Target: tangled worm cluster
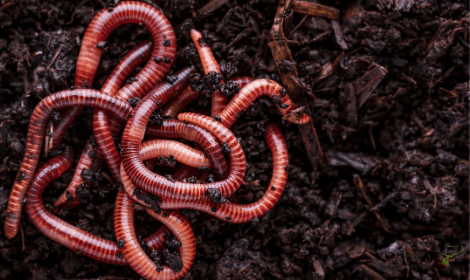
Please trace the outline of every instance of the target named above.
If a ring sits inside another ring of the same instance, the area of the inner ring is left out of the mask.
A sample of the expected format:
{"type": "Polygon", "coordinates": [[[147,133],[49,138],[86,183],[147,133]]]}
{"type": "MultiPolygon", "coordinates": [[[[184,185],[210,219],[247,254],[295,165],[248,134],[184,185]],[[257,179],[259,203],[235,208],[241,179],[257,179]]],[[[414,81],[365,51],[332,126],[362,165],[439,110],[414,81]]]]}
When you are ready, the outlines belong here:
{"type": "Polygon", "coordinates": [[[232,203],[228,199],[244,182],[246,163],[244,152],[230,128],[236,120],[259,96],[266,95],[272,99],[286,120],[299,124],[307,122],[310,117],[296,107],[279,84],[265,79],[257,80],[247,77],[235,78],[229,81],[222,81],[219,67],[206,43],[199,32],[192,30],[191,35],[201,60],[206,76],[210,76],[216,83],[206,86],[205,92],[212,92],[211,117],[193,113],[181,113],[186,106],[201,94],[187,84],[194,67],[185,68],[162,82],[174,60],[176,49],[175,35],[172,27],[161,11],[149,5],[138,2],[122,2],[115,7],[105,9],[96,15],[85,33],[77,63],[73,90],[61,91],[46,97],[36,107],[31,118],[27,135],[25,155],[11,192],[6,213],[5,234],[10,239],[17,235],[23,199],[27,196],[26,211],[33,224],[45,235],[80,254],[111,264],[129,265],[141,276],[148,279],[179,279],[189,271],[195,256],[195,239],[190,223],[176,210],[182,208],[199,210],[231,223],[243,223],[263,215],[272,208],[279,199],[286,184],[288,159],[287,146],[279,127],[272,122],[265,125],[265,139],[272,153],[273,170],[268,189],[259,201],[246,205],[232,203]],[[91,168],[92,163],[105,161],[119,187],[114,214],[116,242],[97,237],[63,221],[45,208],[41,196],[46,186],[72,166],[74,152],[70,146],[36,170],[42,147],[46,155],[53,149],[57,149],[67,129],[84,106],[94,106],[93,133],[98,147],[95,154],[90,140],[84,148],[72,180],[66,190],[54,205],[55,209],[76,207],[80,202],[76,195],[77,187],[89,186],[90,182],[84,181],[81,175],[91,168]],[[90,89],[99,63],[103,43],[114,29],[125,23],[144,24],[151,34],[152,40],[145,41],[125,56],[99,91],[90,89]],[[139,243],[135,233],[133,212],[137,204],[165,226],[139,243]],[[153,172],[156,157],[169,157],[183,164],[170,179],[153,172]],[[133,70],[144,61],[148,61],[132,83],[122,86],[133,70]],[[60,123],[47,125],[51,111],[63,109],[60,123]],[[156,125],[148,124],[155,110],[162,108],[163,123],[156,125]],[[114,143],[113,137],[117,136],[125,125],[121,143],[122,157],[114,143]],[[183,138],[197,143],[196,149],[167,138],[183,138]],[[224,90],[242,88],[229,102],[224,90]],[[164,248],[164,241],[172,238],[174,234],[173,248],[164,248]],[[142,142],[146,136],[155,139],[142,142]],[[226,161],[224,153],[229,155],[230,162],[226,161]],[[199,180],[187,179],[200,175],[199,180]]]}

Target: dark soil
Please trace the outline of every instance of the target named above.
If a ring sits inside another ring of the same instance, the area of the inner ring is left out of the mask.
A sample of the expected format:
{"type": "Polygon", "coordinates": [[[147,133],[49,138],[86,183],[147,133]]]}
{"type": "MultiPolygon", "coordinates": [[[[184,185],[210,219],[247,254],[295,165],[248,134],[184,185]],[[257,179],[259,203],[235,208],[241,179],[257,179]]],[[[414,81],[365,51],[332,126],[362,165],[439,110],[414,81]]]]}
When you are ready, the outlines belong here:
{"type": "MultiPolygon", "coordinates": [[[[257,200],[263,193],[271,174],[270,152],[262,136],[262,124],[270,119],[281,125],[289,147],[290,163],[289,180],[281,200],[267,215],[252,223],[231,224],[195,211],[182,211],[190,220],[197,238],[197,257],[186,279],[465,279],[469,270],[469,123],[469,20],[468,1],[402,0],[319,1],[340,10],[343,43],[337,38],[330,20],[309,16],[288,12],[284,27],[301,82],[310,90],[307,98],[324,156],[322,165],[313,172],[296,125],[284,122],[271,100],[259,99],[232,128],[241,141],[248,160],[251,183],[236,194],[236,200],[242,203],[257,200]],[[354,93],[366,79],[361,76],[375,69],[385,69],[386,76],[356,98],[354,93]],[[453,257],[448,267],[442,267],[439,258],[447,246],[464,247],[463,252],[453,257]],[[344,50],[344,56],[330,74],[323,67],[333,62],[344,50]]],[[[0,217],[2,230],[8,196],[23,155],[28,122],[34,106],[47,95],[71,87],[81,40],[88,24],[97,12],[110,4],[104,0],[92,1],[0,0],[0,217]]],[[[208,1],[175,0],[158,3],[175,28],[178,44],[177,55],[172,72],[188,65],[197,65],[199,73],[203,73],[188,32],[193,26],[202,32],[225,72],[233,75],[280,80],[268,43],[278,0],[228,1],[211,14],[200,13],[201,9],[208,1]]],[[[0,235],[0,279],[140,279],[131,268],[104,264],[77,254],[42,235],[23,214],[21,225],[22,231],[11,241],[0,235]]],[[[61,213],[61,218],[94,234],[113,240],[113,210],[116,193],[108,169],[104,169],[91,175],[94,185],[82,205],[75,210],[61,213]]],[[[137,25],[126,25],[113,32],[109,39],[109,51],[103,55],[93,88],[98,89],[126,52],[149,35],[145,28],[137,25]]],[[[67,133],[63,143],[72,143],[78,155],[91,133],[91,109],[84,111],[67,133]]],[[[69,171],[61,178],[50,185],[42,198],[50,205],[65,188],[74,171],[69,171]]],[[[142,213],[137,213],[137,235],[147,236],[160,226],[142,213]]],[[[208,108],[209,98],[201,97],[189,110],[204,111],[208,108]]]]}

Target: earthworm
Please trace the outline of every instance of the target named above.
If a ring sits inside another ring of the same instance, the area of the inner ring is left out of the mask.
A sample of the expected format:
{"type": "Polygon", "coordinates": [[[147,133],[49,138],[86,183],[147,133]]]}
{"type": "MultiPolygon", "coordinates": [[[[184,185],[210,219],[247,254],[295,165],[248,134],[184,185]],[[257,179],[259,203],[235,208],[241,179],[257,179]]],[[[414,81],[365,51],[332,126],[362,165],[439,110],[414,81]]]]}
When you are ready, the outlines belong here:
{"type": "Polygon", "coordinates": [[[159,156],[168,157],[173,156],[177,161],[193,167],[205,168],[209,168],[210,162],[208,158],[204,154],[204,152],[200,151],[182,143],[172,140],[164,140],[161,139],[157,140],[151,140],[144,142],[140,145],[140,149],[144,151],[149,154],[148,158],[155,158],[159,156]]]}
{"type": "MultiPolygon", "coordinates": [[[[79,89],[92,87],[93,80],[100,61],[102,50],[99,46],[100,43],[105,41],[111,32],[121,25],[131,23],[144,24],[151,35],[153,40],[152,58],[136,77],[136,80],[122,89],[128,96],[139,87],[143,93],[147,92],[159,82],[163,79],[166,74],[173,63],[176,51],[176,41],[175,34],[171,25],[161,11],[145,3],[134,1],[124,1],[115,6],[112,11],[104,9],[97,14],[90,23],[85,33],[76,65],[76,69],[74,81],[74,87],[79,89]]],[[[62,118],[62,122],[57,125],[54,129],[53,136],[54,142],[60,143],[67,129],[80,112],[80,108],[70,108],[62,118]]]]}
{"type": "MultiPolygon", "coordinates": [[[[191,37],[194,43],[199,55],[205,74],[206,75],[212,72],[216,75],[222,76],[219,65],[214,56],[210,48],[207,44],[203,39],[202,34],[196,30],[192,29],[191,32],[191,37]]],[[[224,109],[228,102],[228,98],[221,93],[219,89],[214,89],[216,90],[212,93],[211,106],[211,117],[214,117],[219,114],[224,109]]],[[[219,81],[223,83],[223,80],[219,81]]]]}
{"type": "Polygon", "coordinates": [[[210,160],[211,164],[211,168],[215,173],[217,177],[221,179],[226,177],[228,172],[228,166],[220,146],[216,138],[205,129],[193,124],[186,124],[177,120],[165,120],[162,125],[158,126],[154,125],[150,125],[146,127],[146,134],[154,136],[158,136],[164,138],[183,138],[190,141],[198,143],[203,148],[210,160]]]}
{"type": "MultiPolygon", "coordinates": [[[[125,80],[137,66],[146,61],[150,56],[152,48],[152,41],[146,40],[130,51],[119,63],[105,82],[100,91],[109,95],[114,95],[125,80]]],[[[67,188],[59,198],[54,202],[54,207],[61,207],[74,208],[80,203],[80,199],[76,197],[76,188],[80,186],[91,187],[91,182],[85,182],[81,175],[84,169],[91,169],[94,160],[90,155],[96,155],[99,159],[94,162],[99,166],[100,166],[102,162],[101,153],[99,149],[94,150],[89,140],[82,152],[73,177],[67,188]]],[[[95,139],[99,147],[100,146],[103,135],[95,133],[95,139]]],[[[107,116],[103,111],[96,109],[94,115],[107,116]]],[[[53,141],[53,138],[46,135],[46,141],[53,141]]],[[[101,119],[101,123],[108,125],[108,123],[101,119]]],[[[93,124],[100,128],[99,124],[93,124]]],[[[46,143],[45,147],[49,145],[46,143]]],[[[111,142],[113,143],[112,137],[111,142]]],[[[116,131],[119,127],[115,129],[116,131]]]]}
{"type": "MultiPolygon", "coordinates": [[[[191,87],[187,87],[183,92],[178,95],[173,99],[164,107],[162,115],[163,118],[168,118],[173,119],[190,103],[194,100],[198,98],[201,92],[194,91],[191,87]]],[[[230,83],[237,85],[239,88],[243,88],[246,85],[255,79],[251,77],[247,77],[243,76],[244,77],[238,77],[230,79],[230,83]]]]}
{"type": "Polygon", "coordinates": [[[126,126],[122,140],[122,146],[124,149],[124,154],[122,162],[125,170],[132,180],[141,190],[156,195],[181,199],[188,199],[193,200],[205,197],[206,193],[209,188],[214,188],[221,192],[222,196],[227,196],[236,191],[244,179],[246,168],[246,160],[242,149],[237,139],[230,130],[208,117],[193,113],[182,113],[178,115],[178,119],[184,121],[188,121],[204,128],[211,132],[225,145],[229,147],[231,162],[231,167],[227,178],[218,182],[207,184],[194,184],[179,182],[173,182],[147,169],[140,158],[139,153],[139,146],[144,136],[145,127],[148,121],[150,114],[156,106],[154,101],[151,95],[147,95],[139,104],[133,112],[132,117],[126,126]]]}
{"type": "MultiPolygon", "coordinates": [[[[165,119],[175,119],[178,114],[183,111],[186,106],[196,99],[197,99],[200,94],[201,93],[194,90],[189,86],[179,94],[168,103],[163,109],[162,117],[165,119]]],[[[173,179],[177,181],[193,176],[197,176],[201,173],[199,169],[182,164],[182,165],[172,176],[173,179]]],[[[227,172],[227,165],[223,156],[222,155],[223,164],[214,163],[213,168],[217,168],[216,172],[220,179],[226,178],[227,172]],[[217,172],[218,171],[223,171],[221,172],[217,172]]],[[[206,153],[212,156],[216,155],[206,151],[206,153]]],[[[217,149],[216,152],[220,153],[221,149],[217,149]]]]}
{"type": "Polygon", "coordinates": [[[200,94],[201,93],[194,90],[189,86],[185,89],[179,94],[169,102],[165,106],[163,109],[162,117],[166,119],[175,119],[177,115],[178,114],[190,103],[197,98],[200,94]]]}
{"type": "MultiPolygon", "coordinates": [[[[159,206],[163,209],[190,209],[202,211],[223,220],[233,223],[243,223],[262,216],[276,204],[283,192],[287,179],[286,167],[289,162],[286,142],[279,127],[273,123],[269,123],[265,125],[265,139],[271,151],[273,160],[273,168],[271,180],[265,193],[258,201],[246,205],[238,204],[227,201],[224,203],[213,203],[210,199],[206,198],[199,200],[181,200],[162,197],[159,206]]],[[[124,169],[121,166],[121,175],[125,190],[129,194],[134,198],[135,186],[130,180],[124,169]]],[[[143,161],[159,155],[157,151],[153,151],[151,145],[143,145],[140,154],[143,161]]]]}
{"type": "Polygon", "coordinates": [[[224,125],[229,128],[231,127],[238,117],[258,98],[263,95],[267,95],[272,99],[283,116],[283,118],[289,118],[290,121],[297,124],[304,124],[310,120],[310,116],[304,112],[299,112],[299,108],[296,108],[293,102],[285,92],[281,85],[271,80],[265,79],[257,79],[242,88],[238,94],[233,97],[229,104],[225,108],[216,118],[224,125]],[[300,116],[296,119],[291,116],[291,115],[297,112],[300,116]]]}
{"type": "MultiPolygon", "coordinates": [[[[112,132],[107,120],[107,117],[105,113],[97,113],[97,110],[95,109],[93,130],[98,144],[101,151],[104,156],[109,168],[111,171],[115,179],[118,183],[120,182],[119,167],[121,158],[114,143],[112,136],[116,134],[121,129],[121,124],[115,123],[112,128],[112,132]]],[[[174,76],[176,80],[170,82],[166,82],[152,90],[149,94],[160,94],[166,98],[158,101],[164,104],[187,85],[187,81],[189,74],[193,71],[189,68],[180,71],[180,73],[174,76]],[[160,88],[166,88],[162,91],[160,88]]]]}
{"type": "Polygon", "coordinates": [[[109,111],[117,117],[121,119],[126,119],[133,109],[128,103],[94,90],[86,89],[80,89],[71,91],[62,91],[48,96],[38,103],[33,112],[30,121],[26,140],[25,155],[11,192],[6,212],[5,231],[5,235],[10,239],[14,237],[17,233],[21,210],[21,203],[24,197],[38,163],[48,118],[53,109],[59,109],[72,106],[94,106],[109,111]]]}
{"type": "MultiPolygon", "coordinates": [[[[176,161],[180,162],[188,166],[200,168],[209,167],[209,160],[202,151],[197,150],[179,142],[170,140],[151,140],[141,143],[139,155],[143,161],[155,158],[159,156],[168,157],[172,154],[176,161]]],[[[120,171],[121,180],[123,183],[127,193],[132,199],[147,207],[152,207],[152,206],[136,195],[134,186],[132,184],[132,189],[129,189],[129,182],[124,183],[124,180],[129,181],[129,178],[124,169],[123,164],[121,164],[120,171]]],[[[173,177],[174,181],[180,177],[175,178],[173,177]]]]}
{"type": "MultiPolygon", "coordinates": [[[[35,174],[27,193],[26,211],[30,220],[38,230],[51,239],[71,249],[76,252],[97,260],[113,264],[123,265],[127,264],[126,260],[118,256],[121,250],[116,243],[93,235],[69,224],[47,211],[42,200],[42,194],[46,186],[52,181],[58,178],[71,167],[73,160],[73,150],[68,146],[64,153],[49,160],[43,165],[38,170],[35,174]]],[[[165,227],[163,227],[148,238],[144,240],[151,249],[162,249],[164,242],[164,237],[170,231],[165,227]]]]}
{"type": "Polygon", "coordinates": [[[122,250],[122,254],[132,268],[140,275],[146,279],[179,279],[188,272],[195,258],[195,237],[190,224],[183,216],[176,211],[165,211],[159,214],[150,209],[146,209],[150,215],[164,224],[170,229],[181,244],[179,251],[182,260],[182,264],[171,267],[165,266],[159,267],[148,257],[140,246],[135,233],[134,222],[134,217],[133,200],[129,198],[125,192],[119,191],[116,201],[115,214],[115,221],[114,219],[116,238],[118,240],[124,240],[124,244],[122,250]]]}
{"type": "MultiPolygon", "coordinates": [[[[54,207],[58,208],[62,207],[66,207],[70,209],[75,207],[79,205],[81,199],[76,196],[76,189],[79,187],[85,187],[90,188],[91,182],[83,180],[82,176],[82,172],[87,169],[91,169],[94,159],[90,155],[94,150],[89,140],[82,152],[81,156],[75,169],[75,171],[71,181],[66,189],[58,199],[54,203],[54,207]]],[[[101,158],[98,162],[102,162],[101,158]]]]}
{"type": "MultiPolygon", "coordinates": [[[[146,125],[152,113],[158,108],[176,95],[176,93],[180,91],[187,86],[189,76],[195,68],[193,67],[189,67],[182,70],[174,76],[171,82],[163,83],[155,88],[142,100],[138,104],[132,115],[132,117],[128,122],[124,131],[121,145],[124,152],[128,144],[128,139],[137,135],[141,134],[141,140],[143,139],[146,125]],[[137,125],[131,126],[128,125],[136,120],[137,125]],[[140,123],[143,119],[146,123],[140,123]],[[137,128],[137,131],[131,131],[136,128],[137,128]],[[140,111],[137,109],[140,108],[140,111]]],[[[117,157],[116,163],[119,164],[119,157],[117,157]]],[[[141,162],[143,167],[145,165],[141,162]]],[[[140,144],[140,141],[137,146],[140,144]]]]}
{"type": "Polygon", "coordinates": [[[237,77],[231,78],[229,82],[236,84],[240,89],[241,89],[251,82],[255,80],[254,78],[246,76],[240,76],[242,77],[237,77]]]}

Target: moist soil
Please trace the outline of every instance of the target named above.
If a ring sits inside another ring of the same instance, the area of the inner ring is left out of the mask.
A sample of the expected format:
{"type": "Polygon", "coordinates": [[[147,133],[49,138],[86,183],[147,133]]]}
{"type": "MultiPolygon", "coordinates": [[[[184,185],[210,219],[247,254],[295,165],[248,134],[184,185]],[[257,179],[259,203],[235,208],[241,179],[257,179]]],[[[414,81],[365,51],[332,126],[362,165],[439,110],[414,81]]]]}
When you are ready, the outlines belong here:
{"type": "MultiPolygon", "coordinates": [[[[284,17],[284,31],[294,62],[284,61],[280,65],[297,68],[299,82],[307,89],[305,93],[322,152],[319,163],[312,168],[297,126],[284,121],[271,100],[262,97],[243,113],[232,129],[244,148],[248,163],[247,182],[231,199],[240,203],[248,203],[259,199],[267,187],[271,174],[271,155],[263,137],[263,124],[272,120],[280,125],[287,142],[290,160],[289,179],[282,197],[274,208],[258,220],[243,224],[232,224],[197,211],[181,210],[192,225],[197,241],[196,259],[185,279],[465,279],[469,270],[469,175],[469,81],[469,28],[468,1],[400,0],[365,0],[361,1],[319,1],[340,11],[339,20],[335,23],[328,19],[287,11],[284,17]],[[462,245],[464,250],[450,258],[448,267],[443,265],[440,256],[461,250],[462,245]]],[[[23,156],[29,119],[36,104],[46,96],[71,87],[81,41],[87,26],[98,11],[113,5],[114,1],[72,1],[0,0],[0,217],[2,230],[8,197],[23,156]]],[[[271,0],[231,1],[213,1],[213,6],[203,6],[210,1],[181,0],[154,2],[147,0],[150,5],[159,5],[174,27],[177,37],[177,55],[170,74],[192,64],[202,76],[202,68],[189,34],[191,27],[201,31],[219,63],[226,77],[249,76],[282,82],[268,43],[278,1],[271,0]]],[[[0,234],[0,279],[140,279],[130,267],[110,265],[82,256],[47,238],[33,226],[23,210],[20,233],[10,241],[0,234]]],[[[116,189],[108,168],[104,167],[92,172],[93,187],[82,196],[82,203],[77,209],[59,212],[58,216],[83,230],[114,241],[113,212],[116,189]]],[[[112,32],[92,87],[98,90],[125,53],[150,36],[144,26],[125,25],[112,32]]],[[[79,155],[92,131],[92,108],[85,109],[66,134],[63,143],[72,144],[79,155]]],[[[44,203],[50,206],[66,187],[73,173],[71,169],[48,187],[43,196],[44,203]]],[[[136,216],[137,235],[145,238],[161,225],[139,210],[136,216]]],[[[211,99],[201,95],[187,110],[208,113],[211,99]]]]}

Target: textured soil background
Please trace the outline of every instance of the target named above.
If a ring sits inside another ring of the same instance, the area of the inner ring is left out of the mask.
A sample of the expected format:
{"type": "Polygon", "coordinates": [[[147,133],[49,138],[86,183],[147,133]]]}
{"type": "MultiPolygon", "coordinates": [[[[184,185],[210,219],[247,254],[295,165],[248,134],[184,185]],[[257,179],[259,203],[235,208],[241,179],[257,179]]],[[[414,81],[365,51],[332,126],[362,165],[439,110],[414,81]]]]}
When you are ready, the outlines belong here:
{"type": "MultiPolygon", "coordinates": [[[[270,100],[258,100],[233,127],[246,153],[252,183],[237,192],[235,199],[243,204],[261,197],[269,181],[271,171],[270,152],[262,137],[261,124],[271,119],[281,124],[288,143],[291,169],[285,192],[277,205],[256,223],[231,224],[195,211],[183,211],[192,224],[197,240],[197,252],[194,264],[184,279],[462,279],[468,278],[469,240],[469,161],[469,84],[468,1],[400,0],[366,0],[362,1],[320,1],[340,10],[341,31],[345,44],[339,44],[330,20],[294,13],[285,18],[285,31],[301,81],[310,90],[307,98],[325,157],[317,172],[312,172],[297,126],[284,122],[270,100]],[[359,108],[347,100],[347,84],[357,82],[367,71],[379,66],[386,68],[387,74],[359,108]],[[464,247],[463,252],[453,258],[447,268],[440,267],[438,258],[447,246],[464,247]],[[344,56],[329,75],[325,75],[326,66],[344,52],[344,56]]],[[[39,100],[56,91],[67,89],[72,85],[75,65],[84,31],[96,12],[110,5],[110,1],[90,1],[0,0],[0,216],[2,231],[8,196],[24,152],[26,131],[32,110],[39,100]]],[[[202,31],[223,68],[234,76],[250,76],[281,81],[268,45],[278,0],[228,1],[209,16],[197,13],[208,1],[177,0],[157,3],[174,26],[178,41],[177,58],[171,71],[190,65],[201,65],[189,37],[189,28],[193,26],[202,31]]],[[[109,265],[81,256],[43,236],[23,214],[21,225],[23,231],[10,241],[0,234],[0,279],[140,279],[130,268],[109,265]]],[[[94,234],[113,240],[113,207],[116,194],[107,168],[94,172],[94,186],[79,209],[59,214],[64,220],[94,234]]],[[[113,32],[109,39],[109,51],[103,55],[93,88],[98,89],[121,58],[136,44],[149,36],[145,28],[137,25],[126,25],[113,32]]],[[[67,133],[64,142],[73,144],[79,154],[91,133],[91,109],[84,111],[67,133]]],[[[50,205],[64,189],[74,171],[69,171],[45,190],[44,201],[50,205]]],[[[143,213],[137,213],[137,235],[147,236],[158,228],[159,224],[143,213]]],[[[190,107],[208,109],[208,98],[202,97],[190,107]]]]}

